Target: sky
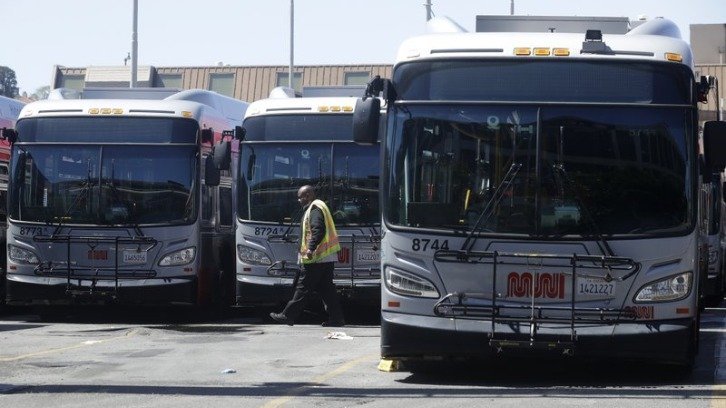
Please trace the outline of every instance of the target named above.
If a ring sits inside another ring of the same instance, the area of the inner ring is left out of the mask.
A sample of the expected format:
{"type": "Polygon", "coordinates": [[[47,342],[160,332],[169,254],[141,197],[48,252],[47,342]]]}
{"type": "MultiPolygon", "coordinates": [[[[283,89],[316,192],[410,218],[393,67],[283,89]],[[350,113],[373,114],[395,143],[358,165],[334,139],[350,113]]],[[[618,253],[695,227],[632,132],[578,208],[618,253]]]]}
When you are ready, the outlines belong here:
{"type": "MultiPolygon", "coordinates": [[[[290,0],[138,0],[138,64],[157,66],[263,65],[288,65],[290,60],[290,0]]],[[[0,54],[0,64],[15,70],[20,91],[30,94],[40,87],[49,85],[55,65],[75,67],[124,65],[124,59],[131,50],[133,0],[0,0],[0,11],[5,38],[0,54]]],[[[295,0],[294,63],[301,65],[326,64],[368,64],[393,63],[398,46],[405,38],[425,33],[426,13],[423,0],[295,0]]],[[[726,23],[726,0],[514,0],[516,15],[610,16],[636,19],[640,16],[669,18],[679,26],[683,38],[689,41],[689,24],[726,23]]],[[[448,16],[470,31],[474,31],[475,15],[509,15],[511,0],[432,0],[434,16],[448,16]]]]}

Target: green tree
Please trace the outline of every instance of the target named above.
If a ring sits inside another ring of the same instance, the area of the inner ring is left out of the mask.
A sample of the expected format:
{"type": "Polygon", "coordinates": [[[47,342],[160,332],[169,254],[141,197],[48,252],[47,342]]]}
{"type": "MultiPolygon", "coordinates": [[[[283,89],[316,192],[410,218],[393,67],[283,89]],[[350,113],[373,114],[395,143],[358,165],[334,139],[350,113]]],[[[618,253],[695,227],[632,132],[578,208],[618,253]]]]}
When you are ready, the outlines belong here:
{"type": "Polygon", "coordinates": [[[19,89],[18,89],[16,76],[15,71],[8,67],[4,66],[0,66],[0,95],[12,98],[15,98],[18,94],[19,89]]]}
{"type": "Polygon", "coordinates": [[[36,89],[30,96],[30,98],[34,100],[38,100],[47,99],[48,96],[50,92],[50,87],[48,86],[44,86],[36,89]]]}

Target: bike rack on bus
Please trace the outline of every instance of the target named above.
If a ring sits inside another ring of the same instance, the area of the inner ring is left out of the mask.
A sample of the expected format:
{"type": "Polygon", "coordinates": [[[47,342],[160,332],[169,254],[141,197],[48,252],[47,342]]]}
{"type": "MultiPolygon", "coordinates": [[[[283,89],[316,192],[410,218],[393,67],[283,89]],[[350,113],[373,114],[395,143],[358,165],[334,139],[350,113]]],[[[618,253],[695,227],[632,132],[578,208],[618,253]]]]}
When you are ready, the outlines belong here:
{"type": "Polygon", "coordinates": [[[118,299],[119,279],[148,279],[156,276],[156,271],[149,269],[119,269],[119,245],[138,245],[138,251],[148,251],[154,247],[158,241],[149,237],[106,237],[59,235],[44,236],[38,235],[32,239],[40,243],[66,243],[66,266],[54,266],[50,260],[46,264],[42,262],[35,268],[35,274],[40,276],[57,277],[65,276],[67,280],[66,287],[66,295],[73,297],[85,296],[109,298],[114,301],[118,299]],[[72,266],[70,257],[72,244],[85,244],[92,250],[100,244],[114,244],[115,250],[114,267],[82,268],[72,266]],[[98,290],[96,286],[99,281],[109,281],[114,280],[114,285],[111,290],[98,290]],[[91,286],[86,290],[81,285],[81,280],[91,280],[91,286]],[[73,280],[78,280],[78,285],[71,284],[73,280]],[[112,274],[104,274],[104,272],[112,272],[112,274]],[[147,248],[141,248],[142,244],[147,248]]]}
{"type": "Polygon", "coordinates": [[[488,334],[490,346],[500,352],[507,347],[554,350],[558,350],[567,355],[573,355],[577,337],[576,324],[601,324],[614,325],[625,320],[632,321],[636,319],[635,311],[629,309],[576,307],[575,296],[577,278],[593,278],[608,281],[623,281],[634,275],[640,269],[640,264],[629,258],[608,256],[509,253],[505,252],[440,250],[435,253],[435,261],[446,263],[492,264],[492,293],[449,293],[434,305],[434,313],[440,317],[468,319],[477,320],[488,319],[491,325],[491,330],[488,334]],[[568,261],[572,271],[562,273],[571,277],[569,307],[537,305],[535,299],[535,285],[539,272],[533,272],[530,305],[501,305],[498,300],[501,296],[497,291],[497,265],[518,265],[534,269],[542,267],[563,267],[564,261],[568,261]],[[543,323],[562,324],[569,325],[569,341],[539,339],[538,329],[543,323]],[[529,340],[518,340],[505,338],[496,331],[497,324],[519,325],[517,324],[530,324],[529,340]],[[491,300],[491,305],[465,304],[466,299],[491,300]],[[561,316],[551,316],[552,311],[561,316]],[[516,311],[525,312],[517,315],[516,311]]]}
{"type": "MultiPolygon", "coordinates": [[[[340,244],[349,244],[351,260],[350,261],[350,290],[354,290],[360,286],[356,281],[362,279],[373,279],[380,278],[380,266],[371,267],[366,270],[356,269],[355,261],[358,249],[366,249],[379,250],[381,238],[379,234],[371,234],[361,235],[347,235],[338,237],[340,244]]],[[[300,270],[298,266],[289,266],[295,262],[283,261],[276,261],[266,269],[269,276],[293,278],[300,270]]],[[[299,237],[290,235],[269,235],[267,239],[269,243],[286,243],[295,244],[299,243],[299,237]]],[[[335,268],[338,271],[344,268],[335,268]]]]}
{"type": "Polygon", "coordinates": [[[371,234],[365,235],[353,235],[347,236],[339,236],[339,242],[342,244],[350,244],[350,289],[354,290],[361,285],[356,284],[356,279],[380,279],[380,264],[367,269],[356,268],[355,261],[357,258],[357,250],[362,249],[380,250],[380,235],[371,234]]]}

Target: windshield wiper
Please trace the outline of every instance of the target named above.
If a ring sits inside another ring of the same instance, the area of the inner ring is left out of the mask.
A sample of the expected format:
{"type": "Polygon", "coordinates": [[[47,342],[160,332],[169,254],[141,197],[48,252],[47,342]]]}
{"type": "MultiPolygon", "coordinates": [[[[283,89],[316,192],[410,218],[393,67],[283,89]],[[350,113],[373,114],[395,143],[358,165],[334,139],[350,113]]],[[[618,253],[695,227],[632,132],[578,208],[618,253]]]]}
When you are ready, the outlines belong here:
{"type": "Polygon", "coordinates": [[[58,223],[55,228],[52,236],[54,236],[58,234],[62,228],[63,224],[63,220],[67,218],[72,210],[75,209],[76,205],[80,202],[82,197],[90,198],[89,192],[91,188],[92,183],[91,178],[91,163],[88,159],[87,166],[87,177],[83,184],[79,193],[71,204],[60,218],[58,223]]]}
{"type": "Polygon", "coordinates": [[[477,231],[483,223],[487,222],[493,213],[497,205],[503,197],[506,190],[512,186],[512,183],[522,166],[521,163],[512,162],[507,172],[501,182],[497,187],[470,231],[469,232],[466,239],[462,245],[461,250],[466,252],[470,252],[474,245],[478,236],[477,231]]]}
{"type": "Polygon", "coordinates": [[[573,195],[575,200],[585,216],[585,218],[590,226],[594,236],[597,239],[596,242],[602,253],[608,256],[616,256],[606,240],[594,218],[585,204],[579,191],[580,185],[570,178],[565,169],[563,163],[556,163],[551,166],[556,174],[560,174],[565,184],[573,195]]]}
{"type": "Polygon", "coordinates": [[[296,211],[295,215],[291,218],[289,223],[285,231],[282,235],[272,235],[272,234],[267,237],[268,241],[275,241],[280,240],[277,242],[291,243],[295,243],[298,239],[293,239],[290,235],[294,226],[294,222],[302,216],[302,212],[303,208],[301,207],[296,211]]]}

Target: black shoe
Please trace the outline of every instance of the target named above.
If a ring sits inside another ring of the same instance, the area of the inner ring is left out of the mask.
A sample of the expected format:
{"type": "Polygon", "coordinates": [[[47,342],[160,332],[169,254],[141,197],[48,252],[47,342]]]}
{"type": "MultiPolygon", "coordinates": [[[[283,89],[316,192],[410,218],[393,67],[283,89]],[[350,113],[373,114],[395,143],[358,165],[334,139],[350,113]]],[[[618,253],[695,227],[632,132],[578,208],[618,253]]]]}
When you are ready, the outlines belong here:
{"type": "Polygon", "coordinates": [[[290,326],[293,326],[294,321],[288,318],[288,317],[281,313],[275,313],[273,312],[268,315],[272,318],[272,319],[279,323],[286,324],[290,326]]]}
{"type": "Polygon", "coordinates": [[[345,326],[345,322],[343,321],[327,321],[320,324],[324,327],[343,327],[345,326]]]}

